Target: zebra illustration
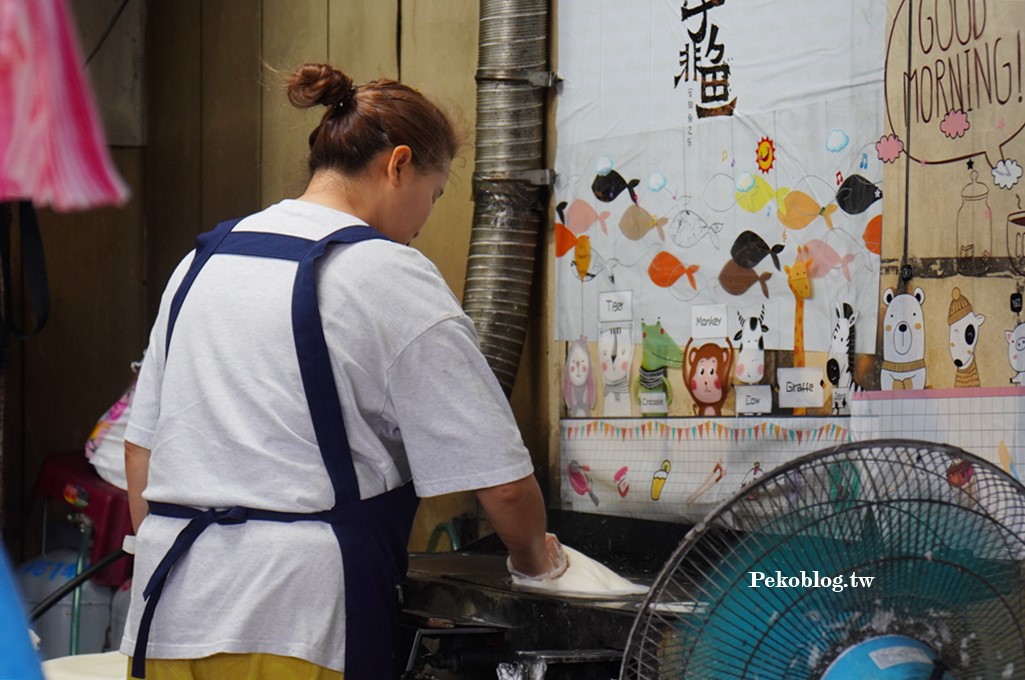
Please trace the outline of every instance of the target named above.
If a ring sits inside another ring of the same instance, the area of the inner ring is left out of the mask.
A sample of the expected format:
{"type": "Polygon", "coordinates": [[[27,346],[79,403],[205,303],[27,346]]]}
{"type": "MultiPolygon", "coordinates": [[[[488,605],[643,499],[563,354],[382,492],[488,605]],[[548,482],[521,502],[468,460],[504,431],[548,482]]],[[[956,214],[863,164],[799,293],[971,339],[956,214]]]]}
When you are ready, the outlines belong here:
{"type": "Polygon", "coordinates": [[[832,387],[832,414],[837,415],[850,415],[850,395],[865,390],[854,378],[855,342],[855,325],[858,314],[847,302],[837,302],[834,309],[836,319],[832,333],[826,366],[827,378],[832,387]]]}

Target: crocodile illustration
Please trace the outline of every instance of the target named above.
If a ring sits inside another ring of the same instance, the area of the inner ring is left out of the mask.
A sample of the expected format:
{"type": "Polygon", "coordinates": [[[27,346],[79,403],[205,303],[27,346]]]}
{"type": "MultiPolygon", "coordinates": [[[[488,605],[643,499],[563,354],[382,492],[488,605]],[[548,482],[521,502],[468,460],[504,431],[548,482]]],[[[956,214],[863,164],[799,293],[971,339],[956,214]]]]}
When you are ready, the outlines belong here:
{"type": "Polygon", "coordinates": [[[683,363],[683,353],[680,347],[665,330],[658,319],[654,324],[646,324],[641,320],[642,338],[642,360],[639,370],[639,374],[632,383],[631,396],[638,405],[643,416],[666,417],[673,397],[668,375],[668,368],[681,368],[683,363]]]}

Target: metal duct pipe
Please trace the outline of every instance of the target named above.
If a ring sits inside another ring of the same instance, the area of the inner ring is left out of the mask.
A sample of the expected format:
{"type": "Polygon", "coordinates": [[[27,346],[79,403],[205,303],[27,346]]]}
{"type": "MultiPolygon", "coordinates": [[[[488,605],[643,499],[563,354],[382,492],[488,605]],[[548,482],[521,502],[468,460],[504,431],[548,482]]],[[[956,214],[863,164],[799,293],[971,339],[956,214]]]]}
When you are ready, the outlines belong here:
{"type": "Polygon", "coordinates": [[[474,177],[474,213],[462,306],[476,325],[482,350],[507,395],[511,393],[522,350],[527,325],[540,230],[546,221],[545,186],[551,182],[551,172],[544,169],[544,99],[554,79],[547,69],[548,0],[481,0],[477,81],[476,157],[474,177]]]}

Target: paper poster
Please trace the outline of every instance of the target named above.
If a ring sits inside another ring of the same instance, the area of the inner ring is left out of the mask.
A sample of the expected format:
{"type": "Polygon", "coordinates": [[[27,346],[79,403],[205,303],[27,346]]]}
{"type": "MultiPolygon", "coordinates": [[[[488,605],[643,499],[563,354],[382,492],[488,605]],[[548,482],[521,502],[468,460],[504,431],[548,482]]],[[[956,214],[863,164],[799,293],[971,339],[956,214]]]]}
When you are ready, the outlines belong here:
{"type": "Polygon", "coordinates": [[[725,306],[727,320],[764,310],[765,318],[776,320],[765,339],[765,349],[827,350],[833,306],[840,299],[859,309],[858,352],[873,352],[877,316],[883,163],[874,149],[883,132],[883,97],[887,8],[885,0],[794,0],[762,2],[604,0],[560,3],[558,71],[562,81],[557,99],[556,227],[557,340],[596,336],[602,313],[602,293],[611,290],[631,292],[634,329],[659,321],[672,338],[709,337],[693,327],[694,310],[725,306]],[[803,294],[795,291],[794,271],[809,284],[803,294]]]}
{"type": "Polygon", "coordinates": [[[562,420],[561,425],[561,500],[564,508],[583,512],[674,521],[698,521],[721,502],[739,492],[768,471],[800,455],[849,441],[846,419],[815,418],[751,419],[633,419],[562,420]]]}
{"type": "MultiPolygon", "coordinates": [[[[895,357],[888,331],[883,338],[884,367],[880,387],[947,388],[1001,387],[1007,385],[1017,360],[1011,344],[1015,328],[1022,323],[1022,277],[1025,273],[1025,205],[1022,200],[1022,164],[1025,160],[1025,39],[1025,3],[1018,0],[980,0],[925,3],[891,0],[886,49],[886,128],[875,148],[884,165],[886,228],[883,233],[882,289],[893,287],[908,304],[915,297],[926,322],[916,338],[913,356],[895,357]]],[[[893,308],[882,293],[888,316],[893,308]]]]}
{"type": "Polygon", "coordinates": [[[822,384],[822,371],[818,368],[779,368],[777,372],[777,381],[779,392],[779,405],[784,408],[815,407],[822,406],[824,401],[824,392],[822,384]]]}
{"type": "Polygon", "coordinates": [[[857,440],[884,439],[912,439],[929,442],[940,442],[964,449],[988,460],[1020,480],[1019,469],[1025,469],[1025,389],[1018,387],[997,388],[908,390],[865,392],[854,395],[850,423],[852,437],[857,440]]]}

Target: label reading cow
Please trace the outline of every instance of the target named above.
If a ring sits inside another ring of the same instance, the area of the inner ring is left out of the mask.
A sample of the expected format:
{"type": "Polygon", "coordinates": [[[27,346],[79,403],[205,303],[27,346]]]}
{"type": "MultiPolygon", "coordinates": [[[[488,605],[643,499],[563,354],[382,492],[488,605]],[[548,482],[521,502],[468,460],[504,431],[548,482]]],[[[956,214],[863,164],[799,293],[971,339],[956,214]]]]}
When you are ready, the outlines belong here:
{"type": "Polygon", "coordinates": [[[772,408],[772,390],[770,385],[736,385],[735,389],[736,393],[736,411],[738,415],[753,415],[770,413],[772,408]]]}

